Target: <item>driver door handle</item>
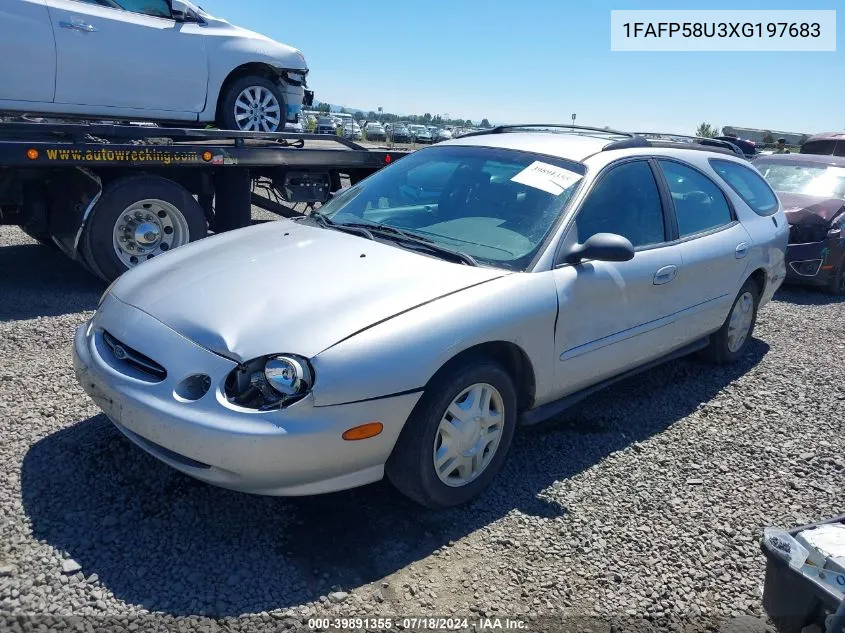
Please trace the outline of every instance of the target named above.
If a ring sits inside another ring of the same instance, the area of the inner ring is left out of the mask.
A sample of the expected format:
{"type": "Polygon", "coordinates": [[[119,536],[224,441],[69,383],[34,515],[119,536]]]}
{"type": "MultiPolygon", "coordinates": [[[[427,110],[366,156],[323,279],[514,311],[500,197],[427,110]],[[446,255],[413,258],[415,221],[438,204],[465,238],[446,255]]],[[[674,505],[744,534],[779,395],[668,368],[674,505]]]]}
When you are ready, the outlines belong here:
{"type": "Polygon", "coordinates": [[[653,281],[654,285],[660,285],[668,283],[675,279],[677,272],[677,267],[674,265],[669,265],[661,268],[655,273],[653,281]]]}
{"type": "Polygon", "coordinates": [[[64,29],[74,30],[82,32],[94,32],[98,30],[92,25],[85,23],[79,20],[74,20],[72,21],[60,21],[59,26],[64,29]]]}
{"type": "Polygon", "coordinates": [[[749,246],[747,242],[742,242],[736,246],[735,253],[736,258],[739,259],[743,258],[747,255],[749,250],[749,246]]]}

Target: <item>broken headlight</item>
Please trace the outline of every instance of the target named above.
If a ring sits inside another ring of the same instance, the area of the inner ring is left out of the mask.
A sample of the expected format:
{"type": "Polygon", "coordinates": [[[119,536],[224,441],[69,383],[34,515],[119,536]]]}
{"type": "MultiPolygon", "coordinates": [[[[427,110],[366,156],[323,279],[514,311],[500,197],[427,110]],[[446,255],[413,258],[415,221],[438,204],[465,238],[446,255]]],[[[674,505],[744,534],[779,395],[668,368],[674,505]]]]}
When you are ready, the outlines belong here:
{"type": "Polygon", "coordinates": [[[261,357],[240,365],[231,372],[225,383],[226,398],[232,403],[239,406],[263,411],[282,408],[302,399],[310,392],[314,382],[314,373],[307,359],[293,354],[281,354],[261,357]]]}

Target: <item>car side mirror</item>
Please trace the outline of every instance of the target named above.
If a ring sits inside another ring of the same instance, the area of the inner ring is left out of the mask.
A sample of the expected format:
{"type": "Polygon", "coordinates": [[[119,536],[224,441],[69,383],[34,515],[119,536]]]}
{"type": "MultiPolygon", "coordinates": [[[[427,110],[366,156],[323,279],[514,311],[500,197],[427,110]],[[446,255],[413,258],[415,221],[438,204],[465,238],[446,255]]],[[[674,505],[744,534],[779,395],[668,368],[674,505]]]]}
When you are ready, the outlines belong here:
{"type": "Polygon", "coordinates": [[[590,237],[582,244],[575,244],[564,254],[563,259],[564,263],[577,264],[584,260],[591,260],[615,262],[630,261],[635,255],[635,249],[631,242],[622,235],[608,233],[597,233],[590,237]]]}

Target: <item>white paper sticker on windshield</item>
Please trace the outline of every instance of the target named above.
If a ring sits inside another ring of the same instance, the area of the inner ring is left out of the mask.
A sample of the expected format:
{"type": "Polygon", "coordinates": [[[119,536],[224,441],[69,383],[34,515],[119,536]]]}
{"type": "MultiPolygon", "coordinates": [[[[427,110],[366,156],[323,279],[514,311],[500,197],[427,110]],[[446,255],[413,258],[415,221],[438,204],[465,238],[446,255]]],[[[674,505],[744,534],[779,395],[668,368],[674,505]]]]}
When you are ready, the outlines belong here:
{"type": "Polygon", "coordinates": [[[577,181],[581,179],[581,175],[565,169],[540,161],[536,161],[514,176],[511,180],[555,195],[559,195],[577,181]]]}

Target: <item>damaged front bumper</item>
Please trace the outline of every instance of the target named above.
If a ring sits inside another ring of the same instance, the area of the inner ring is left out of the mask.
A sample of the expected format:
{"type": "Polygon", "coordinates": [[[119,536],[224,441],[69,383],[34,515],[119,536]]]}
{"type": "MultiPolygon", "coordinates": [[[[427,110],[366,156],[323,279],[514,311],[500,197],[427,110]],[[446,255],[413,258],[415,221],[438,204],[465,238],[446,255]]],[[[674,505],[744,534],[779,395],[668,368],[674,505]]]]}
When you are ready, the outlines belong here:
{"type": "Polygon", "coordinates": [[[316,407],[312,395],[285,409],[262,412],[239,407],[226,400],[224,382],[236,363],[199,346],[146,313],[107,295],[93,319],[77,330],[74,342],[74,366],[79,384],[127,438],[159,460],[195,478],[218,486],[255,494],[287,496],[317,494],[359,486],[382,478],[386,461],[407,418],[421,394],[400,395],[366,402],[316,407]],[[363,441],[346,441],[341,436],[346,429],[376,420],[385,425],[382,434],[363,441]],[[180,386],[198,374],[208,378],[206,392],[189,400],[180,386]],[[145,365],[159,367],[151,375],[145,365]]]}

